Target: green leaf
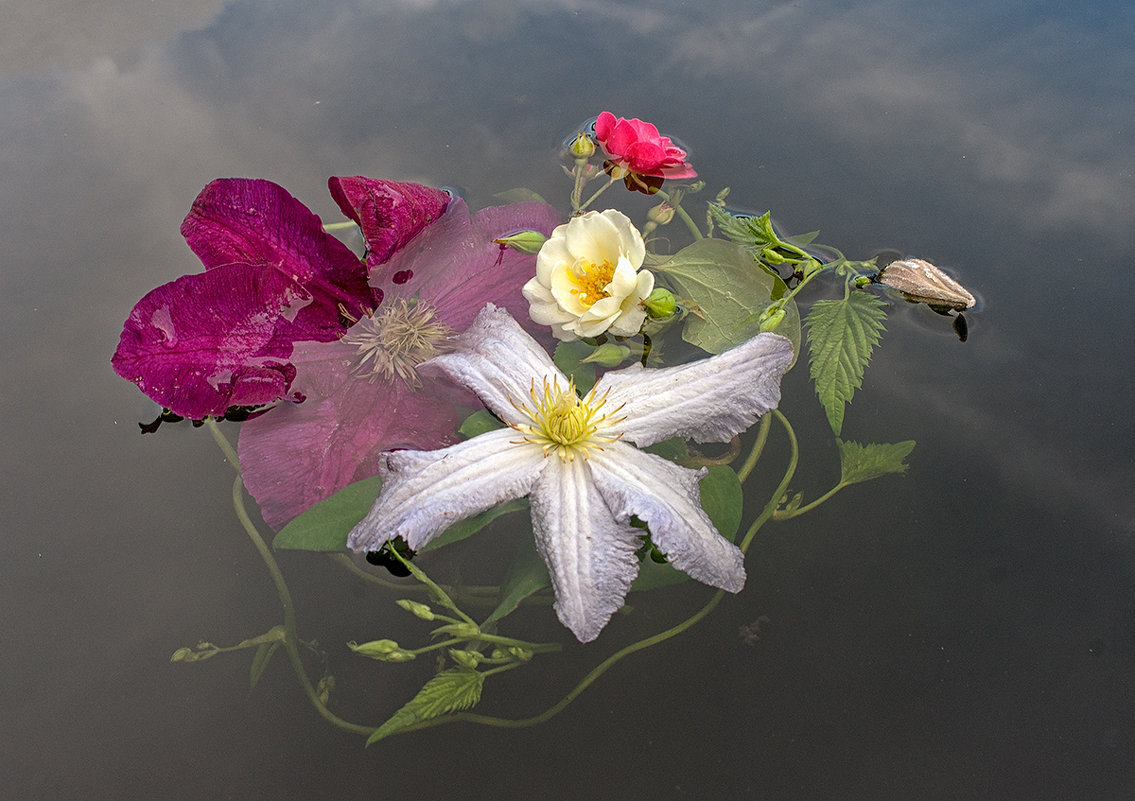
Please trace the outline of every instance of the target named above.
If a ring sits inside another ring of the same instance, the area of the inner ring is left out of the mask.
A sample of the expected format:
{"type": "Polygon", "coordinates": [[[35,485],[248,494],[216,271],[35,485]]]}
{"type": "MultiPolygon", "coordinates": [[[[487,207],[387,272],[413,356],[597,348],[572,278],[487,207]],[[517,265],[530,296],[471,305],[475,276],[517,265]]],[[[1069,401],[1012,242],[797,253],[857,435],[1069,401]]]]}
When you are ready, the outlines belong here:
{"type": "MultiPolygon", "coordinates": [[[[743,507],[743,491],[735,471],[727,465],[710,465],[708,474],[702,479],[699,486],[702,506],[720,533],[730,541],[734,540],[740,525],[743,507]]],[[[660,564],[646,558],[640,566],[640,573],[632,585],[632,591],[649,590],[678,583],[687,580],[689,576],[666,563],[660,564]]]]}
{"type": "Polygon", "coordinates": [[[537,551],[532,537],[525,536],[521,538],[518,548],[500,590],[498,606],[482,623],[482,627],[503,618],[515,610],[524,599],[544,588],[550,586],[550,579],[547,568],[537,551]]]}
{"type": "MultiPolygon", "coordinates": [[[[684,248],[656,269],[669,277],[678,293],[697,307],[687,316],[683,334],[685,340],[711,353],[720,353],[760,333],[757,318],[773,299],[780,298],[785,290],[784,282],[763,269],[744,246],[719,239],[702,239],[684,248]]],[[[790,301],[786,307],[786,315],[776,332],[790,338],[798,351],[800,342],[800,318],[795,303],[790,301]]]]}
{"type": "Polygon", "coordinates": [[[460,425],[458,432],[462,437],[469,439],[492,430],[503,427],[503,423],[487,411],[483,409],[470,414],[460,425]]]}
{"type": "Polygon", "coordinates": [[[484,674],[467,668],[452,668],[439,673],[427,682],[415,697],[400,709],[367,739],[368,746],[408,726],[473,706],[480,700],[484,681],[484,674]]]}
{"type": "Polygon", "coordinates": [[[267,666],[272,656],[282,643],[279,641],[263,643],[259,645],[254,655],[250,670],[250,688],[255,688],[259,680],[267,666]]]}
{"type": "Polygon", "coordinates": [[[480,530],[499,516],[528,507],[528,502],[526,498],[521,498],[499,505],[480,514],[457,522],[436,538],[422,548],[418,552],[428,552],[467,538],[480,530]]]}
{"type": "Polygon", "coordinates": [[[848,297],[838,300],[821,300],[814,303],[805,321],[810,358],[810,369],[817,395],[826,412],[832,430],[838,437],[842,427],[845,404],[850,402],[855,392],[861,385],[864,371],[884,329],[885,304],[873,295],[863,292],[852,292],[848,297]]]}
{"type": "Polygon", "coordinates": [[[534,191],[525,187],[517,187],[496,194],[493,196],[507,203],[534,202],[546,203],[543,197],[534,191]]]}
{"type": "Polygon", "coordinates": [[[872,443],[863,445],[853,442],[846,442],[837,439],[840,454],[841,468],[841,485],[848,485],[870,480],[891,473],[905,473],[909,466],[903,461],[912,451],[916,443],[912,440],[895,443],[872,443]]]}
{"type": "Polygon", "coordinates": [[[273,547],[277,549],[293,549],[315,551],[345,551],[348,533],[372,508],[381,487],[381,480],[376,476],[349,485],[334,495],[316,504],[288,523],[274,538],[273,547]]]}
{"type": "Polygon", "coordinates": [[[573,380],[576,390],[582,395],[589,391],[596,381],[594,363],[586,363],[582,361],[595,351],[595,347],[582,341],[559,342],[554,351],[553,358],[554,364],[569,378],[573,380]]]}

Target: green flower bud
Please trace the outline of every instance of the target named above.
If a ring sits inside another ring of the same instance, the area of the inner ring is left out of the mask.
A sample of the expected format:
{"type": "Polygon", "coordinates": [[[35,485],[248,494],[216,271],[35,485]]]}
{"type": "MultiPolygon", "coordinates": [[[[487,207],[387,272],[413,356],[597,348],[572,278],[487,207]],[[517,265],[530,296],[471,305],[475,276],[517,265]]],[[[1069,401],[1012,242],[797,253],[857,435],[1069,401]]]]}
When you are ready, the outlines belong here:
{"type": "Polygon", "coordinates": [[[675,313],[677,306],[675,297],[669,290],[662,288],[655,288],[647,298],[642,301],[642,305],[647,312],[648,316],[654,319],[666,319],[675,313]]]}
{"type": "Polygon", "coordinates": [[[759,330],[762,332],[773,332],[784,319],[786,315],[786,310],[782,307],[774,306],[765,310],[761,315],[759,319],[759,330]]]}
{"type": "Polygon", "coordinates": [[[508,648],[509,654],[518,661],[523,662],[528,662],[533,658],[534,654],[532,650],[518,646],[512,646],[508,648]]]}
{"type": "Polygon", "coordinates": [[[651,208],[647,214],[648,219],[658,225],[666,225],[672,220],[675,214],[675,208],[667,203],[662,203],[657,206],[651,208]]]}
{"type": "Polygon", "coordinates": [[[595,363],[605,367],[613,367],[619,365],[629,356],[631,351],[629,347],[613,343],[605,343],[597,348],[588,356],[580,361],[583,363],[595,363]]]}
{"type": "Polygon", "coordinates": [[[450,656],[459,666],[470,669],[475,669],[478,665],[483,655],[477,651],[458,649],[449,649],[450,656]]]}
{"type": "Polygon", "coordinates": [[[492,240],[496,244],[513,248],[519,252],[531,255],[539,252],[546,239],[544,235],[536,231],[521,231],[511,235],[492,240]]]}
{"type": "Polygon", "coordinates": [[[397,605],[403,609],[413,614],[420,619],[428,621],[432,621],[436,618],[428,605],[406,599],[396,601],[397,605]]]}
{"type": "Polygon", "coordinates": [[[397,642],[387,639],[374,640],[360,645],[353,641],[347,643],[349,648],[359,654],[381,661],[402,662],[414,659],[415,655],[400,648],[397,642]]]}
{"type": "Polygon", "coordinates": [[[586,134],[580,131],[569,147],[569,151],[574,157],[585,160],[590,158],[595,153],[596,147],[595,142],[586,134]]]}

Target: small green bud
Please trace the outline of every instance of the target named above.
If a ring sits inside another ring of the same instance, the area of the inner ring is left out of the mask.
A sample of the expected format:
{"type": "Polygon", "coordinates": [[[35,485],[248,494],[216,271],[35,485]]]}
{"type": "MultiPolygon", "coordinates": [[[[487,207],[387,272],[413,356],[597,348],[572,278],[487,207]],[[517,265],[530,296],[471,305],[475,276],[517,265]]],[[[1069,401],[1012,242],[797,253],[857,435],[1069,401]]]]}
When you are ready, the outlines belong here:
{"type": "Polygon", "coordinates": [[[572,142],[568,149],[571,155],[579,159],[587,160],[595,153],[596,147],[595,142],[586,133],[580,132],[572,142]]]}
{"type": "Polygon", "coordinates": [[[759,319],[759,330],[762,332],[770,332],[774,331],[784,319],[786,315],[786,310],[782,307],[776,305],[765,310],[761,315],[759,319]]]}
{"type": "Polygon", "coordinates": [[[760,255],[767,263],[774,265],[778,265],[785,262],[785,258],[773,248],[767,247],[761,251],[760,255]]]}
{"type": "Polygon", "coordinates": [[[510,646],[508,649],[509,654],[518,661],[523,662],[528,662],[533,658],[534,654],[532,650],[518,646],[510,646]]]}
{"type": "Polygon", "coordinates": [[[483,655],[477,651],[458,649],[449,649],[449,655],[459,666],[470,669],[475,669],[478,665],[483,655]]]}
{"type": "Polygon", "coordinates": [[[335,677],[329,674],[323,676],[318,683],[316,690],[317,695],[321,703],[325,705],[329,702],[330,695],[335,686],[335,677]]]}
{"type": "Polygon", "coordinates": [[[474,623],[462,622],[457,622],[444,625],[433,630],[431,634],[440,635],[444,634],[460,640],[470,640],[475,639],[480,636],[481,632],[480,628],[474,623]]]}
{"type": "Polygon", "coordinates": [[[415,658],[415,654],[404,650],[393,640],[381,639],[360,645],[353,641],[348,642],[348,647],[355,652],[376,660],[390,662],[406,662],[415,658]]]}
{"type": "Polygon", "coordinates": [[[192,649],[187,647],[183,647],[176,650],[171,656],[170,662],[190,661],[194,661],[192,657],[193,653],[192,649]]]}
{"type": "Polygon", "coordinates": [[[435,618],[434,614],[429,606],[421,603],[406,599],[395,601],[399,607],[413,614],[420,619],[432,622],[435,618]]]}
{"type": "Polygon", "coordinates": [[[519,252],[531,255],[539,252],[546,239],[544,235],[536,231],[521,231],[505,237],[492,240],[495,244],[510,247],[519,252]]]}
{"type": "Polygon", "coordinates": [[[654,289],[651,294],[641,302],[649,317],[656,319],[666,319],[675,313],[677,305],[674,295],[668,289],[658,287],[654,289]]]}
{"type": "Polygon", "coordinates": [[[605,343],[595,349],[592,353],[582,360],[582,363],[594,363],[606,367],[613,367],[618,365],[628,358],[631,351],[629,347],[613,343],[605,343]]]}
{"type": "Polygon", "coordinates": [[[647,213],[648,219],[658,225],[665,225],[672,221],[675,214],[675,208],[667,203],[662,203],[657,206],[651,208],[647,213]]]}

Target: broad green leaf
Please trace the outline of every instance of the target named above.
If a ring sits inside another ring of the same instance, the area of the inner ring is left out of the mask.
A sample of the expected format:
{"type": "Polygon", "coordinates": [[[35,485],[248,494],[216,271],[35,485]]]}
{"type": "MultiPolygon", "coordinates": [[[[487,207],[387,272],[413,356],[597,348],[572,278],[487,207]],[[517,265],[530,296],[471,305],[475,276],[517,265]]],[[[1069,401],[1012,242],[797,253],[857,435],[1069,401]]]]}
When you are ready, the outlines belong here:
{"type": "Polygon", "coordinates": [[[250,670],[250,688],[254,689],[273,655],[282,643],[279,640],[274,642],[264,643],[259,645],[254,655],[250,670]]]}
{"type": "Polygon", "coordinates": [[[501,504],[478,515],[459,521],[451,526],[443,533],[422,548],[420,552],[428,552],[462,540],[476,533],[499,516],[515,511],[527,508],[528,504],[526,497],[501,504]]]}
{"type": "MultiPolygon", "coordinates": [[[[701,505],[720,533],[732,542],[735,538],[740,524],[743,507],[743,491],[735,471],[727,465],[710,465],[708,474],[700,481],[701,505]]],[[[654,589],[687,580],[688,576],[667,563],[659,564],[648,558],[641,563],[639,575],[631,586],[633,591],[654,589]]]]}
{"type": "Polygon", "coordinates": [[[885,303],[867,292],[852,292],[847,298],[836,300],[821,300],[814,303],[805,321],[810,358],[810,369],[817,395],[826,412],[832,430],[838,436],[841,432],[845,404],[850,402],[855,392],[861,385],[864,371],[884,329],[885,303]]]}
{"type": "Polygon", "coordinates": [[[332,496],[316,504],[291,521],[278,533],[273,541],[273,547],[277,549],[294,549],[316,551],[346,551],[346,540],[350,531],[372,508],[381,487],[381,480],[376,476],[353,483],[332,496]]]}
{"type": "Polygon", "coordinates": [[[870,480],[891,473],[905,473],[909,466],[903,462],[917,444],[912,440],[895,443],[871,443],[863,445],[853,442],[846,442],[837,439],[840,454],[841,468],[841,485],[848,485],[870,480]]]}
{"type": "Polygon", "coordinates": [[[482,622],[482,627],[503,618],[515,610],[522,601],[536,592],[550,585],[550,579],[546,566],[537,551],[532,537],[525,536],[520,539],[520,543],[500,590],[498,607],[482,622]]]}
{"type": "MultiPolygon", "coordinates": [[[[783,282],[763,269],[744,246],[719,239],[702,239],[681,250],[668,261],[656,268],[671,279],[677,293],[695,306],[685,323],[683,339],[711,353],[720,353],[760,333],[757,318],[771,301],[782,296],[785,290],[783,282]]],[[[798,351],[800,340],[799,313],[794,302],[789,302],[786,309],[787,314],[776,331],[790,339],[798,351]]]]}
{"type": "Polygon", "coordinates": [[[503,423],[487,411],[483,409],[477,411],[466,417],[459,427],[458,432],[462,437],[469,439],[492,430],[503,427],[503,423]]]}
{"type": "Polygon", "coordinates": [[[594,352],[595,347],[584,342],[577,340],[568,342],[561,342],[556,346],[553,356],[554,364],[567,376],[574,381],[575,388],[581,395],[589,391],[595,383],[596,377],[594,364],[581,361],[594,352]]]}
{"type": "Polygon", "coordinates": [[[465,668],[451,668],[436,675],[426,683],[415,697],[400,709],[367,739],[368,746],[408,726],[468,708],[476,704],[480,699],[484,681],[484,673],[465,668]]]}

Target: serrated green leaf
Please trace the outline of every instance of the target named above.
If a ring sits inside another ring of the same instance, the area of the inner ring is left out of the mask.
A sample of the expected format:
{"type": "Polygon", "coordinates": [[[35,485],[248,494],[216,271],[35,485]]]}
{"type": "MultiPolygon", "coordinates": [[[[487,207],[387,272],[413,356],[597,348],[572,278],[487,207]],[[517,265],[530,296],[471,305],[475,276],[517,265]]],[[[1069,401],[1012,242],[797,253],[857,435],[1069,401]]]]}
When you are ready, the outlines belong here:
{"type": "Polygon", "coordinates": [[[912,440],[895,443],[871,443],[864,445],[853,442],[846,442],[837,439],[840,454],[841,468],[841,485],[848,485],[870,480],[891,473],[905,473],[909,466],[903,460],[911,453],[916,443],[912,440]]]}
{"type": "Polygon", "coordinates": [[[428,681],[414,698],[401,708],[369,737],[365,744],[369,745],[413,724],[472,707],[480,700],[484,681],[484,674],[467,668],[451,668],[438,674],[428,681]]]}
{"type": "MultiPolygon", "coordinates": [[[[719,532],[730,541],[734,540],[740,525],[743,508],[743,491],[736,473],[729,465],[709,465],[707,474],[701,481],[699,486],[702,506],[719,532]]],[[[632,585],[632,591],[649,590],[685,581],[689,576],[666,563],[656,563],[647,558],[640,566],[640,573],[632,585]]]]}
{"type": "Polygon", "coordinates": [[[277,549],[293,549],[315,551],[345,551],[348,533],[372,508],[381,487],[381,480],[376,476],[349,485],[334,495],[316,504],[288,523],[274,538],[273,547],[277,549]]]}
{"type": "Polygon", "coordinates": [[[884,329],[885,304],[873,295],[863,292],[852,292],[847,298],[838,300],[821,300],[814,303],[805,321],[810,358],[810,371],[818,397],[825,410],[832,430],[838,437],[842,427],[845,404],[850,402],[855,392],[861,385],[864,371],[884,329]]]}
{"type": "MultiPolygon", "coordinates": [[[[688,315],[683,331],[683,339],[711,353],[720,353],[760,333],[757,318],[773,299],[780,298],[785,290],[784,282],[763,269],[744,246],[719,239],[702,239],[684,248],[656,269],[669,277],[678,293],[696,306],[695,312],[688,315]]],[[[800,341],[800,318],[795,303],[790,301],[786,307],[786,315],[776,332],[789,338],[798,352],[800,341]]]]}

